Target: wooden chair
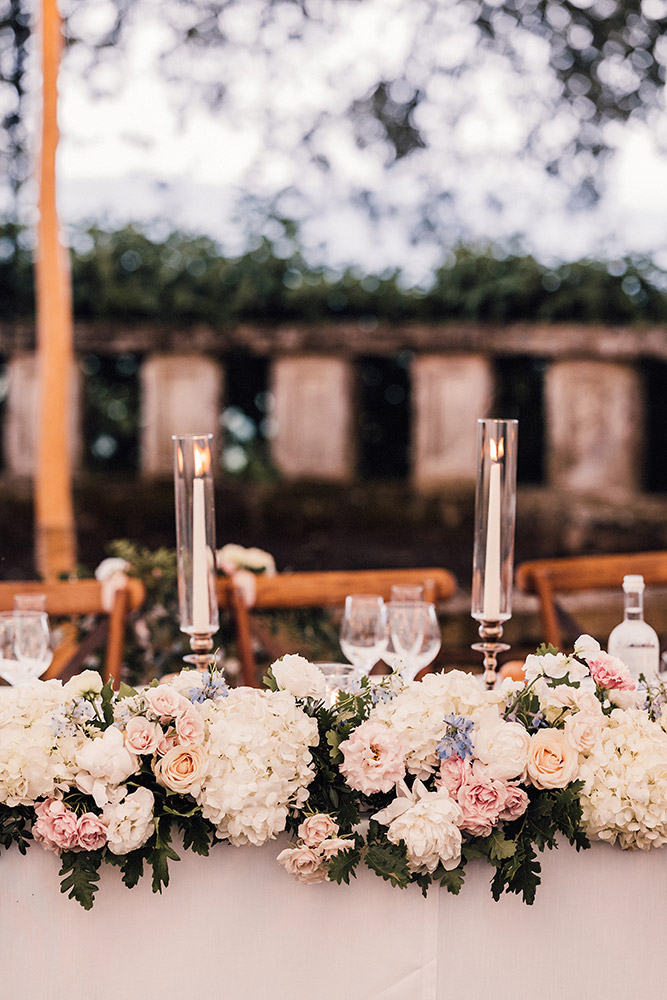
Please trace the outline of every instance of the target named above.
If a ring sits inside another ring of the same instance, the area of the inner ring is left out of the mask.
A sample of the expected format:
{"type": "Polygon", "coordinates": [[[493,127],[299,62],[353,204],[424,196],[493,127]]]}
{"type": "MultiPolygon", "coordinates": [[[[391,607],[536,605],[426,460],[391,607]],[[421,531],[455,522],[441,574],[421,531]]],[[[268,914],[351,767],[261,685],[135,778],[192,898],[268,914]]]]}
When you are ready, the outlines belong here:
{"type": "Polygon", "coordinates": [[[443,568],[425,568],[421,569],[398,569],[286,573],[268,577],[259,574],[256,579],[256,593],[254,603],[249,607],[241,591],[230,578],[219,578],[218,593],[220,606],[229,609],[234,618],[243,683],[249,686],[258,686],[257,668],[252,633],[257,631],[253,621],[252,611],[319,607],[324,608],[342,607],[348,594],[375,593],[388,600],[393,585],[423,585],[425,601],[436,603],[452,596],[458,587],[454,574],[443,568]]]}
{"type": "Polygon", "coordinates": [[[54,652],[54,659],[43,677],[47,679],[61,676],[66,678],[80,670],[87,656],[106,642],[106,649],[101,673],[105,682],[113,676],[116,688],[119,684],[125,637],[125,630],[128,614],[142,606],[145,596],[145,589],[140,580],[128,579],[126,585],[115,592],[111,611],[105,609],[103,598],[103,584],[94,579],[77,579],[45,583],[33,581],[0,581],[0,611],[13,610],[14,594],[44,594],[46,598],[46,612],[54,618],[75,618],[79,616],[93,615],[100,616],[101,624],[79,644],[74,639],[73,631],[66,633],[65,640],[54,652]]]}
{"type": "Polygon", "coordinates": [[[620,591],[625,574],[641,574],[648,585],[667,585],[667,550],[641,553],[600,555],[545,559],[525,562],[517,567],[515,580],[517,588],[523,593],[537,595],[539,602],[544,640],[558,648],[562,647],[564,626],[568,617],[556,600],[556,594],[609,589],[620,591]]]}

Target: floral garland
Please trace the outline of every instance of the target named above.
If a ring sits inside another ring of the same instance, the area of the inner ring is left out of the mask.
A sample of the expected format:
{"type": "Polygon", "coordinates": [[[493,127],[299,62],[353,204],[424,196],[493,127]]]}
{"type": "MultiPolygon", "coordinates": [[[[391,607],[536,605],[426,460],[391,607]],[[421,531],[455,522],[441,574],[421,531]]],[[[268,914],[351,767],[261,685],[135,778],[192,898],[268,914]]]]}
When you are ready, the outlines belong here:
{"type": "Polygon", "coordinates": [[[526,683],[507,680],[488,693],[474,676],[457,671],[427,675],[421,682],[404,683],[396,674],[373,682],[365,677],[356,693],[340,693],[332,706],[327,706],[322,671],[299,655],[283,656],[268,673],[267,690],[229,689],[218,671],[184,671],[168,684],[155,682],[139,692],[124,684],[117,693],[90,670],[68,681],[37,681],[5,692],[0,702],[0,845],[25,851],[32,840],[60,856],[62,889],[88,909],[92,907],[102,862],[117,865],[128,888],[137,884],[148,864],[155,892],[169,884],[169,860],[178,860],[171,834],[179,830],[184,848],[206,856],[215,842],[261,845],[287,830],[293,841],[276,860],[302,882],[348,882],[362,863],[399,888],[415,882],[425,892],[433,882],[459,893],[469,861],[484,857],[494,870],[490,889],[497,900],[503,891],[518,893],[530,904],[540,880],[539,851],[555,847],[561,835],[578,849],[589,847],[589,837],[643,850],[667,843],[667,718],[665,693],[635,683],[624,665],[583,635],[570,656],[544,646],[525,662],[526,683]]]}

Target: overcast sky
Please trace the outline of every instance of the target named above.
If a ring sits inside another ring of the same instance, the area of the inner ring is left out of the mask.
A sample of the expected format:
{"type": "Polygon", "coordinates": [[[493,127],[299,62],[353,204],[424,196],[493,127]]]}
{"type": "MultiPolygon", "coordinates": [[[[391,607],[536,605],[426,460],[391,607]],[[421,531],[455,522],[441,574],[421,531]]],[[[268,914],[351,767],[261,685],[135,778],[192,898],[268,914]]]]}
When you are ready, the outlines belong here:
{"type": "MultiPolygon", "coordinates": [[[[594,210],[570,211],[566,187],[546,179],[539,164],[521,155],[527,128],[549,113],[553,83],[545,71],[546,51],[537,39],[526,47],[525,73],[520,78],[497,59],[488,58],[463,78],[432,81],[417,122],[429,146],[389,167],[382,142],[358,149],[344,112],[352,100],[362,98],[377,80],[403,74],[417,86],[428,59],[454,62],[474,50],[475,38],[461,18],[461,5],[443,5],[443,34],[436,54],[417,25],[421,0],[367,0],[363,5],[340,0],[337,9],[346,15],[333,24],[310,26],[305,41],[291,39],[289,19],[275,29],[271,58],[254,58],[247,46],[256,30],[261,0],[247,0],[230,14],[226,29],[239,44],[226,51],[224,63],[202,60],[201,72],[221,73],[229,90],[221,108],[212,114],[198,101],[178,117],[171,92],[158,79],[153,60],[166,36],[158,20],[138,23],[129,59],[103,64],[92,78],[98,97],[81,80],[82,68],[73,52],[61,82],[60,198],[63,216],[69,223],[91,218],[109,224],[156,219],[215,237],[231,252],[243,251],[250,226],[234,211],[248,193],[265,198],[288,188],[282,207],[303,219],[303,238],[312,258],[339,267],[354,264],[373,271],[398,266],[410,280],[423,281],[457,236],[482,242],[520,237],[525,247],[544,258],[575,259],[585,255],[610,257],[631,252],[650,254],[667,267],[667,160],[657,153],[652,129],[633,125],[617,131],[618,153],[608,172],[604,197],[594,210]],[[441,205],[436,238],[410,241],[420,203],[439,190],[451,191],[455,200],[441,205]],[[314,148],[332,164],[327,174],[313,168],[298,141],[305,127],[316,124],[314,148]],[[370,191],[377,211],[374,223],[353,201],[358,190],[370,191]]],[[[568,127],[566,118],[552,118],[553,135],[568,127]]]]}

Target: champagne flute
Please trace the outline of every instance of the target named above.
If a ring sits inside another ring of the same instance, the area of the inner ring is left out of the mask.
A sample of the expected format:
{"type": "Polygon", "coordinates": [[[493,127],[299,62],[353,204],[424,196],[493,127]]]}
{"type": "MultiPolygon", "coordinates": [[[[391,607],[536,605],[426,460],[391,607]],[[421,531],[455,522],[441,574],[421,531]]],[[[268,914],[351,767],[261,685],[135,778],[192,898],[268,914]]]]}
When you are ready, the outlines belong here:
{"type": "Polygon", "coordinates": [[[347,595],[343,619],[341,624],[340,643],[344,655],[355,667],[355,675],[357,679],[368,674],[377,661],[381,658],[387,643],[386,624],[386,607],[382,598],[377,595],[347,595]]]}
{"type": "Polygon", "coordinates": [[[12,686],[21,685],[43,674],[51,662],[53,655],[50,628],[47,613],[27,611],[0,612],[0,676],[12,686]]]}
{"type": "Polygon", "coordinates": [[[441,646],[441,635],[435,605],[427,602],[390,602],[388,609],[388,623],[389,641],[393,649],[393,658],[392,669],[398,670],[406,680],[414,680],[418,672],[433,661],[441,646]]]}

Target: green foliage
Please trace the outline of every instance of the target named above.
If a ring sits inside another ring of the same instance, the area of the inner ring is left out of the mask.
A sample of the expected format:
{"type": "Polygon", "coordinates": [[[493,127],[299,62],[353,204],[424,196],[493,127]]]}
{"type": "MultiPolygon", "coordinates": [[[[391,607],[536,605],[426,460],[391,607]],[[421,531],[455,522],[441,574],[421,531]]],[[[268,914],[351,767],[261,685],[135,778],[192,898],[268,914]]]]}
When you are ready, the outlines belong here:
{"type": "Polygon", "coordinates": [[[88,910],[92,908],[100,877],[99,870],[102,860],[102,851],[84,851],[80,852],[66,851],[61,854],[61,868],[59,874],[62,878],[61,885],[61,892],[68,892],[68,898],[77,900],[83,908],[88,910]]]}
{"type": "Polygon", "coordinates": [[[401,840],[398,844],[393,844],[387,839],[385,830],[376,822],[371,820],[366,841],[365,863],[375,874],[399,888],[404,888],[411,882],[412,875],[407,862],[406,844],[401,840]]]}
{"type": "Polygon", "coordinates": [[[340,852],[332,858],[329,864],[328,873],[329,880],[338,884],[344,883],[349,884],[351,876],[356,878],[356,870],[361,861],[362,855],[361,844],[363,844],[363,838],[358,837],[350,841],[350,849],[340,852]]]}
{"type": "Polygon", "coordinates": [[[0,803],[0,846],[8,850],[14,843],[18,848],[21,854],[25,854],[32,837],[30,829],[32,817],[32,810],[24,806],[9,807],[3,803],[0,803]]]}

